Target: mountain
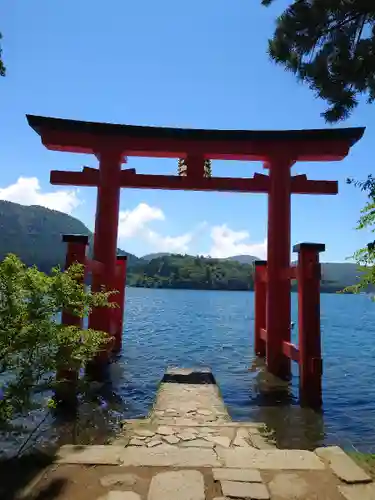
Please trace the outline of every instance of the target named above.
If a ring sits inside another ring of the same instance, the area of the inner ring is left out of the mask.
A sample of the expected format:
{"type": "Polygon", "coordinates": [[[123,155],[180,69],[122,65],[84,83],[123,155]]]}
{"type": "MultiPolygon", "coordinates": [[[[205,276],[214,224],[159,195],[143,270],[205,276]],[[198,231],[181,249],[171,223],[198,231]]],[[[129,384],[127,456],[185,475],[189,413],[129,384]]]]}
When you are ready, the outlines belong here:
{"type": "Polygon", "coordinates": [[[204,258],[206,257],[183,255],[165,254],[148,261],[144,259],[130,269],[126,279],[129,286],[156,288],[196,289],[209,290],[253,290],[253,267],[248,264],[241,264],[235,260],[204,258]]]}
{"type": "MultiPolygon", "coordinates": [[[[165,253],[157,253],[144,256],[128,273],[128,286],[163,288],[221,289],[234,290],[253,290],[253,260],[259,260],[255,256],[239,255],[224,259],[217,259],[165,253]]],[[[322,263],[322,274],[321,291],[329,293],[338,292],[349,286],[357,283],[359,274],[356,263],[322,263]]],[[[292,282],[292,289],[296,291],[296,283],[292,282]]]]}
{"type": "MultiPolygon", "coordinates": [[[[239,255],[221,259],[168,254],[164,252],[149,254],[141,259],[118,248],[118,254],[127,255],[129,268],[128,284],[135,286],[244,290],[251,289],[253,285],[253,277],[252,262],[258,258],[248,255],[239,255]]],[[[25,206],[5,201],[0,201],[0,257],[1,261],[8,253],[15,253],[27,265],[37,265],[42,271],[47,272],[56,265],[64,266],[66,247],[61,240],[62,234],[87,234],[92,242],[93,236],[89,229],[79,220],[69,215],[39,206],[25,206]]],[[[339,291],[348,286],[357,283],[358,270],[355,263],[322,263],[322,290],[329,292],[339,291]]],[[[90,244],[89,253],[92,249],[90,244]]]]}
{"type": "Polygon", "coordinates": [[[238,263],[242,264],[253,264],[253,262],[260,259],[257,257],[249,255],[235,255],[237,256],[232,256],[225,259],[223,260],[228,260],[240,262],[238,263]]]}
{"type": "MultiPolygon", "coordinates": [[[[219,259],[220,260],[226,260],[235,261],[241,264],[252,264],[255,260],[259,260],[259,258],[254,256],[246,255],[238,255],[225,258],[219,259]]],[[[170,256],[175,254],[173,254],[168,252],[159,252],[157,253],[153,253],[147,254],[141,257],[141,259],[146,261],[149,262],[154,259],[166,256],[170,256]]],[[[185,256],[194,258],[194,256],[190,255],[185,255],[185,256]]],[[[212,257],[208,257],[206,258],[210,258],[212,257]]]]}
{"type": "Polygon", "coordinates": [[[166,256],[169,256],[173,254],[166,252],[156,252],[158,253],[153,253],[147,254],[141,257],[142,260],[148,262],[152,261],[151,260],[166,256]]]}
{"type": "MultiPolygon", "coordinates": [[[[9,253],[14,253],[28,266],[36,264],[41,271],[48,272],[56,265],[64,266],[65,260],[66,245],[61,242],[62,234],[88,234],[92,241],[92,233],[81,221],[69,215],[39,206],[26,206],[6,201],[0,201],[0,257],[1,261],[9,253]]],[[[140,259],[119,249],[119,254],[127,254],[130,266],[136,264],[140,259]]]]}

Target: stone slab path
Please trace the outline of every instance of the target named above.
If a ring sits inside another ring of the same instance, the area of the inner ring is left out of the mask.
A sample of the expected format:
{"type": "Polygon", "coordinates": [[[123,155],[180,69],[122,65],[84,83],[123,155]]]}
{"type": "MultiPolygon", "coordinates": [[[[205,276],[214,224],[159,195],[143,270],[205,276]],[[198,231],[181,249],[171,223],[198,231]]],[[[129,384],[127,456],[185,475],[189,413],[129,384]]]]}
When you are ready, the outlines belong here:
{"type": "Polygon", "coordinates": [[[338,447],[319,448],[314,452],[303,450],[279,450],[260,423],[247,422],[232,422],[211,373],[204,370],[201,379],[197,370],[169,370],[165,377],[167,381],[161,384],[154,407],[148,418],[125,421],[121,432],[110,446],[64,446],[58,450],[54,467],[38,485],[39,494],[49,488],[54,481],[63,481],[66,487],[52,498],[66,500],[71,498],[109,500],[214,500],[237,499],[272,500],[317,500],[375,500],[375,487],[370,477],[359,467],[338,447]]]}

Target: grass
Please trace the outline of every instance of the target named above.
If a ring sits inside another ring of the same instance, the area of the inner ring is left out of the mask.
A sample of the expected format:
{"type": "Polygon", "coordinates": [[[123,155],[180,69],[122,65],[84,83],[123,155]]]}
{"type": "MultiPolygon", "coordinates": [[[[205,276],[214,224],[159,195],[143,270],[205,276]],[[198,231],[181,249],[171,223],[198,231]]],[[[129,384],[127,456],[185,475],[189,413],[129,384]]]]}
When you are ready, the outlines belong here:
{"type": "Polygon", "coordinates": [[[352,451],[353,452],[347,452],[350,457],[361,467],[373,478],[375,479],[375,454],[372,454],[356,452],[352,451]]]}

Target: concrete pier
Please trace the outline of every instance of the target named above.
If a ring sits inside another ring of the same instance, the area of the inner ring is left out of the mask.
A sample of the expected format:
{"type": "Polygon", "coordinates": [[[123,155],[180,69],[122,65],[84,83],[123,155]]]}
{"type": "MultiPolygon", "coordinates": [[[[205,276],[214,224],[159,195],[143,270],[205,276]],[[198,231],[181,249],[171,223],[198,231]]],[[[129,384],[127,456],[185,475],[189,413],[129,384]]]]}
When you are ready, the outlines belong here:
{"type": "Polygon", "coordinates": [[[158,391],[154,406],[147,418],[123,421],[123,429],[111,445],[99,446],[64,446],[59,449],[55,462],[59,465],[38,486],[38,492],[58,478],[64,477],[70,486],[57,498],[65,500],[72,498],[107,500],[223,500],[231,498],[243,499],[276,500],[294,499],[367,500],[375,498],[375,487],[370,476],[359,467],[338,447],[328,447],[314,452],[303,450],[278,450],[260,423],[232,421],[221,397],[213,375],[209,369],[174,369],[166,371],[158,391]],[[93,471],[88,465],[96,465],[93,471]]]}

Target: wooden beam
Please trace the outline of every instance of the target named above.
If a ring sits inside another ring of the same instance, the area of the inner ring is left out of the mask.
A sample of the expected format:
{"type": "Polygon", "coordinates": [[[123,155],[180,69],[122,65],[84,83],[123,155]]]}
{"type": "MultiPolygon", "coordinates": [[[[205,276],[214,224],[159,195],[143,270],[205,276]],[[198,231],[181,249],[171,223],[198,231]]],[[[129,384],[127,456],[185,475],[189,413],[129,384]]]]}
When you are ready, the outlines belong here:
{"type": "Polygon", "coordinates": [[[99,170],[88,168],[82,172],[78,172],[60,171],[54,170],[50,172],[50,183],[53,185],[61,185],[82,186],[95,187],[99,185],[99,170]]]}
{"type": "Polygon", "coordinates": [[[299,175],[291,177],[291,188],[293,194],[317,194],[334,195],[338,194],[338,181],[312,180],[308,180],[306,175],[299,175]]]}
{"type": "MultiPolygon", "coordinates": [[[[172,175],[160,175],[136,174],[135,169],[127,169],[121,171],[121,188],[150,189],[161,189],[195,191],[209,191],[228,192],[251,193],[268,193],[269,185],[269,176],[261,174],[255,174],[253,178],[233,178],[225,177],[199,178],[183,177],[172,175]]],[[[50,173],[50,184],[59,185],[90,186],[91,187],[98,186],[100,177],[98,169],[88,167],[84,167],[82,172],[57,171],[55,170],[50,173]]],[[[292,178],[292,194],[337,194],[338,190],[338,185],[336,181],[329,181],[307,180],[306,176],[297,176],[292,178]]]]}
{"type": "Polygon", "coordinates": [[[101,149],[115,148],[123,151],[124,156],[138,156],[176,158],[188,155],[197,155],[205,158],[260,161],[268,161],[273,157],[290,155],[294,161],[338,161],[344,159],[348,154],[350,147],[347,141],[335,140],[302,140],[285,139],[241,140],[224,140],[220,141],[200,139],[199,140],[175,138],[131,137],[113,135],[109,136],[89,133],[82,131],[75,131],[41,130],[42,142],[49,150],[91,154],[100,154],[101,149]]]}
{"type": "Polygon", "coordinates": [[[260,336],[263,341],[267,342],[267,330],[265,328],[261,328],[260,331],[260,336]]]}
{"type": "Polygon", "coordinates": [[[300,358],[300,356],[299,349],[293,344],[289,342],[285,341],[284,340],[282,348],[283,350],[283,354],[293,361],[299,362],[300,358]]]}
{"type": "Polygon", "coordinates": [[[268,193],[268,188],[269,180],[267,176],[263,178],[230,178],[224,177],[202,178],[196,178],[165,175],[130,174],[125,171],[121,175],[121,187],[126,188],[151,189],[159,189],[203,191],[236,192],[248,193],[252,192],[263,193],[268,193]]]}

